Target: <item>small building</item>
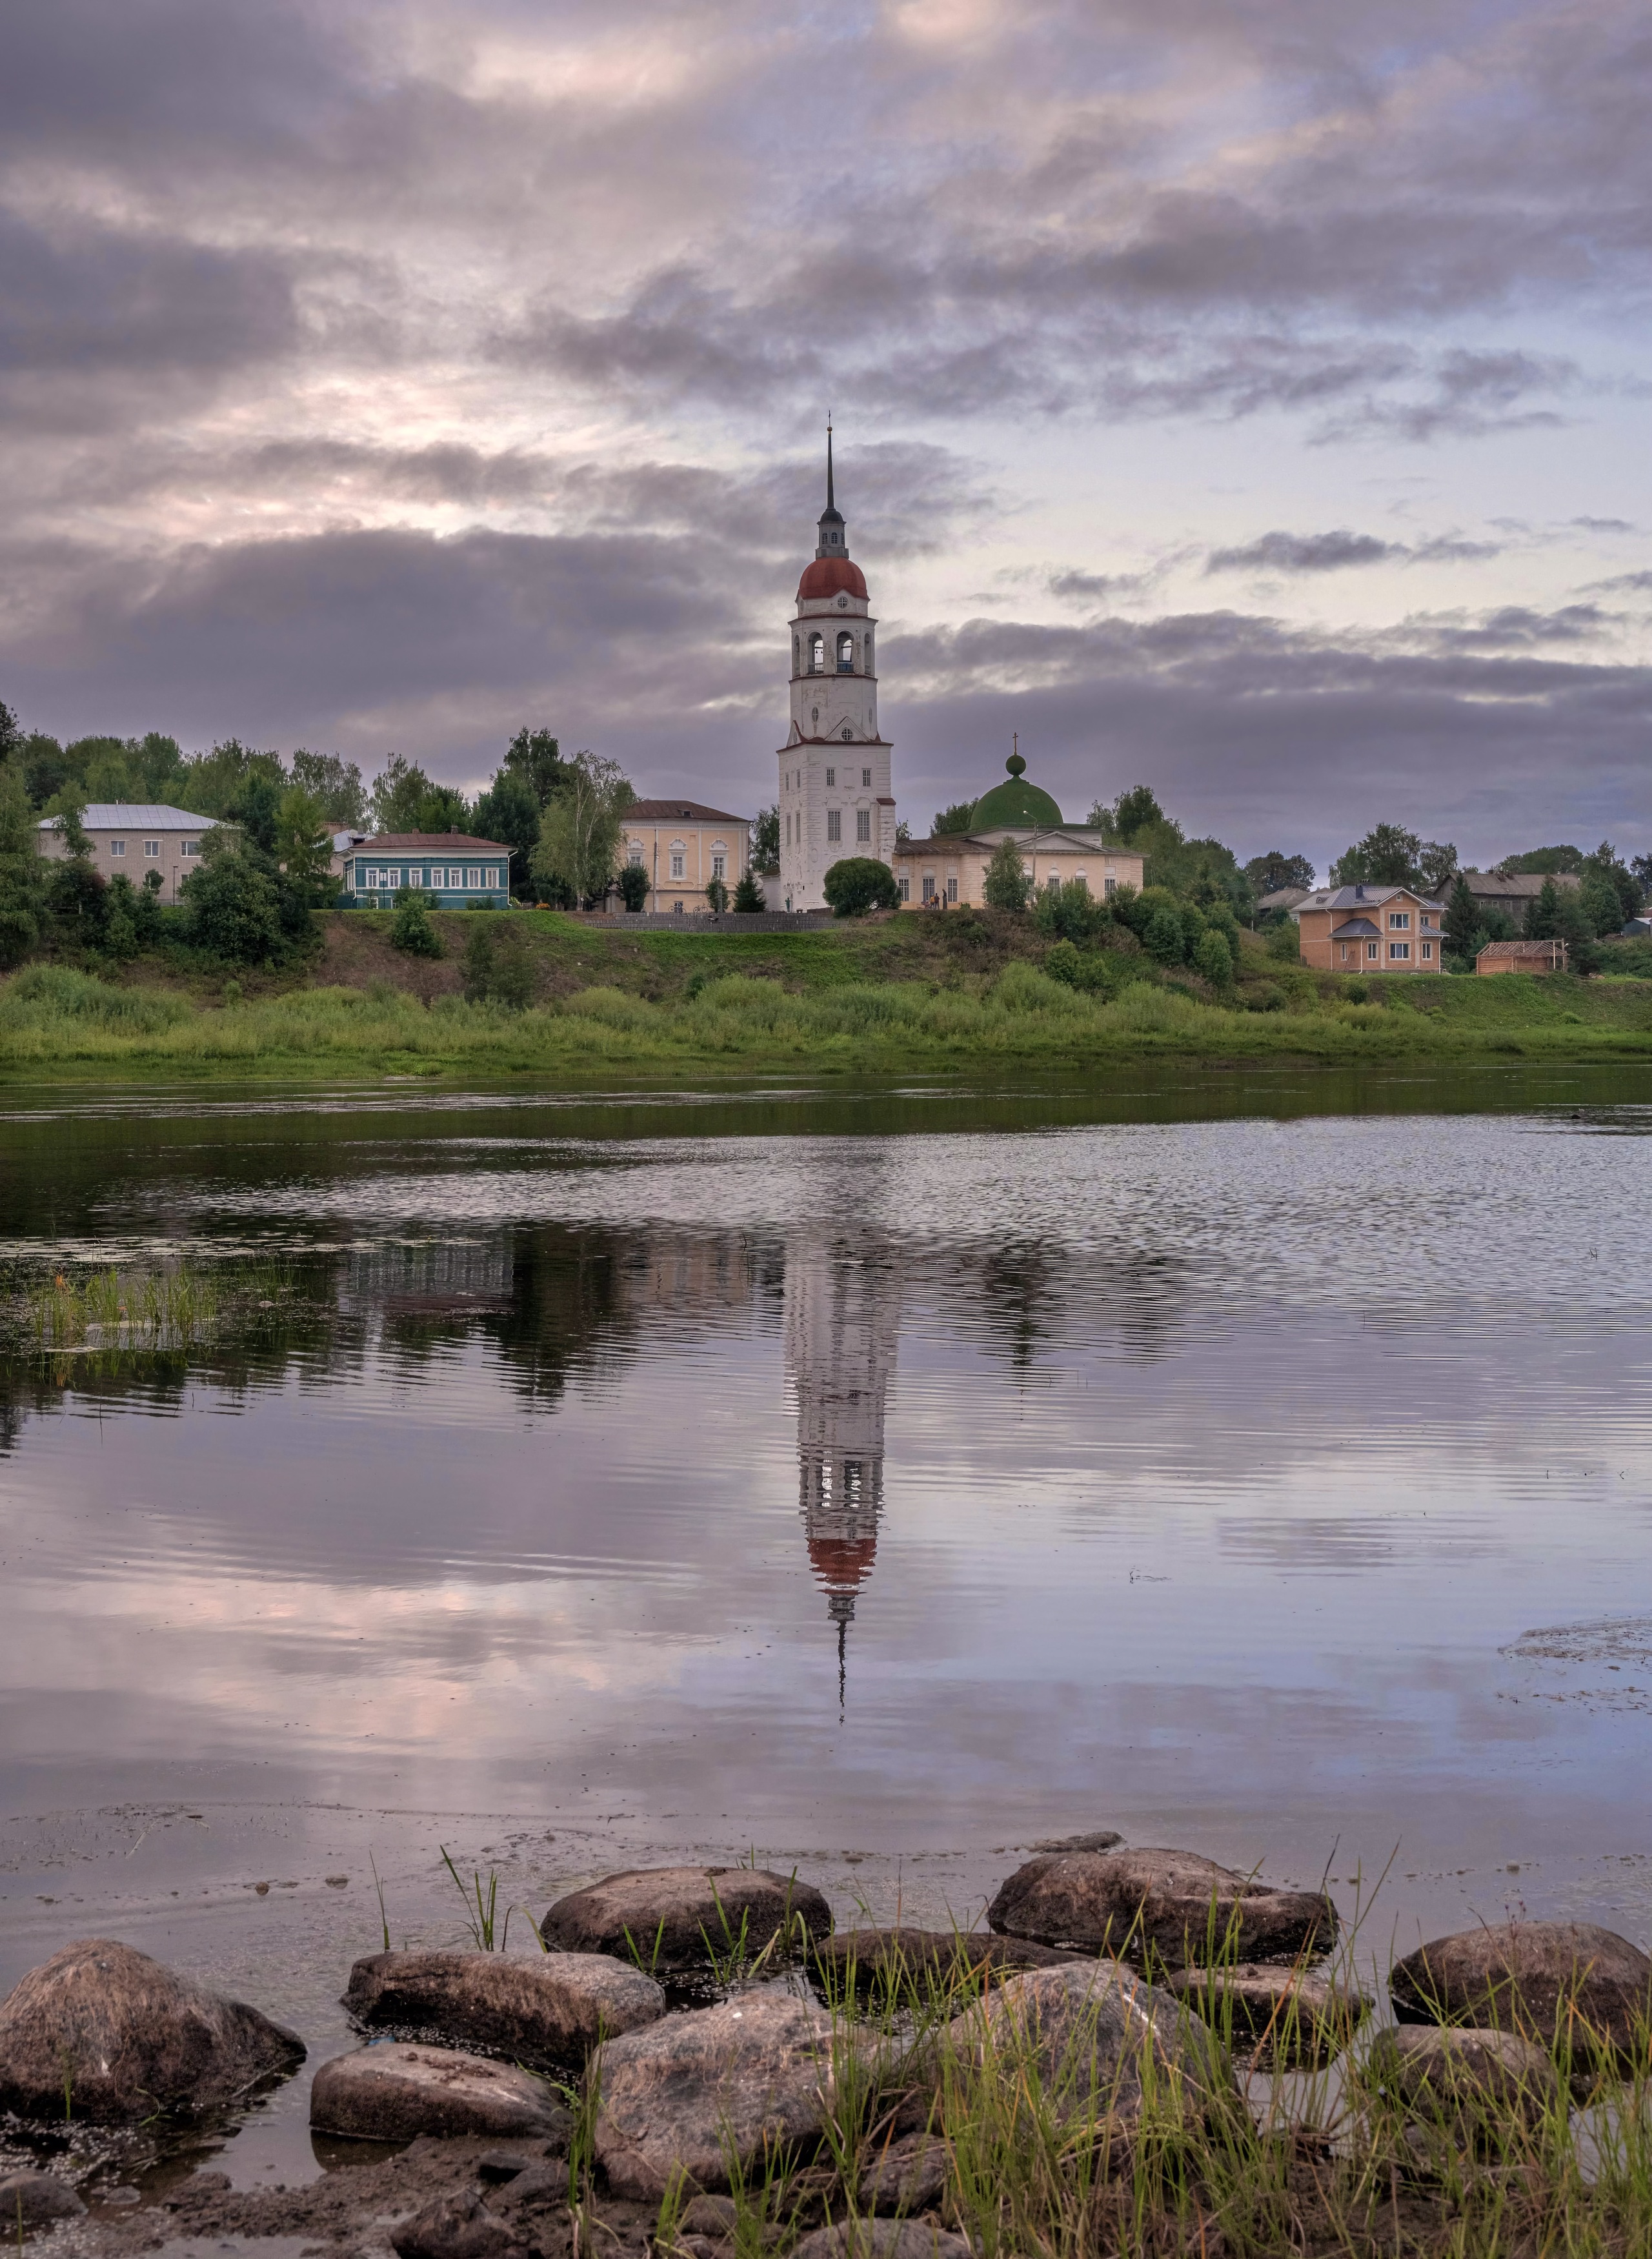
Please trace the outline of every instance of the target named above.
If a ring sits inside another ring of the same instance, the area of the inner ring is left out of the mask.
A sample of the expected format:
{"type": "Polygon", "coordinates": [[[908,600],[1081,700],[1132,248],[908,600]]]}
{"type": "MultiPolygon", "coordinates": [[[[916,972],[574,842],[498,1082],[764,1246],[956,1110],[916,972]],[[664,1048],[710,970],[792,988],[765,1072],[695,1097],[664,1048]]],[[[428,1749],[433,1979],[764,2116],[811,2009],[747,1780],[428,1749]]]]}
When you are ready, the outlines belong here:
{"type": "MultiPolygon", "coordinates": [[[[723,881],[731,894],[750,862],[751,821],[690,801],[657,799],[636,801],[623,816],[621,855],[625,862],[643,867],[649,874],[650,890],[642,909],[683,915],[708,909],[707,889],[714,880],[723,881]]],[[[610,906],[621,907],[616,896],[610,906]]]]}
{"type": "Polygon", "coordinates": [[[1311,889],[1292,886],[1287,886],[1272,891],[1258,899],[1256,909],[1262,913],[1281,912],[1288,913],[1297,909],[1309,895],[1311,889]]]}
{"type": "Polygon", "coordinates": [[[1566,942],[1558,938],[1528,940],[1521,939],[1490,943],[1478,952],[1476,962],[1477,975],[1484,977],[1513,973],[1545,975],[1567,970],[1568,952],[1566,942]]]}
{"type": "Polygon", "coordinates": [[[1406,887],[1357,884],[1314,891],[1290,914],[1298,923],[1301,961],[1317,970],[1352,973],[1436,973],[1442,966],[1443,904],[1406,887]]]}
{"type": "Polygon", "coordinates": [[[438,907],[454,909],[484,903],[502,909],[509,903],[509,848],[503,844],[455,833],[431,834],[379,834],[360,841],[341,857],[342,899],[345,907],[390,908],[403,891],[417,891],[431,897],[438,907]]]}
{"type": "Polygon", "coordinates": [[[1024,780],[1025,761],[1016,751],[1006,764],[1009,779],[991,789],[975,803],[968,832],[936,834],[920,841],[897,841],[889,855],[903,909],[981,907],[987,866],[1005,838],[1015,839],[1034,892],[1077,882],[1099,899],[1111,896],[1122,884],[1140,890],[1144,867],[1143,856],[1107,841],[1100,827],[1067,823],[1052,795],[1024,780]]]}
{"type": "Polygon", "coordinates": [[[331,877],[342,881],[345,859],[354,849],[364,843],[371,835],[355,830],[345,830],[331,835],[331,847],[328,867],[331,877]]]}
{"type": "MultiPolygon", "coordinates": [[[[216,820],[165,804],[88,803],[81,818],[90,842],[94,866],[106,880],[123,873],[137,887],[152,873],[160,873],[159,900],[175,904],[182,880],[197,867],[204,835],[219,827],[216,820]]],[[[40,852],[49,859],[61,860],[68,855],[61,817],[42,818],[36,831],[40,852]]]]}
{"type": "Polygon", "coordinates": [[[1454,875],[1450,884],[1455,885],[1459,876],[1467,886],[1478,911],[1500,913],[1519,927],[1524,924],[1527,912],[1539,895],[1546,880],[1551,879],[1557,888],[1577,890],[1581,884],[1579,874],[1573,873],[1463,872],[1454,875]]]}

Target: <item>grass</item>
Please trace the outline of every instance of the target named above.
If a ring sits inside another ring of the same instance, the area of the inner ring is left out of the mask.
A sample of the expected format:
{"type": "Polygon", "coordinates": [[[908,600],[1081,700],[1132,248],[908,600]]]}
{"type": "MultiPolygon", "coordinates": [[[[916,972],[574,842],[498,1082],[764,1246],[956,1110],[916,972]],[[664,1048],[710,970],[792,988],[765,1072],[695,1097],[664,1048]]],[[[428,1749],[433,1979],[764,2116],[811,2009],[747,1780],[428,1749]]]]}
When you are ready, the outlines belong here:
{"type": "MultiPolygon", "coordinates": [[[[883,956],[825,935],[734,937],[621,937],[604,960],[580,966],[608,976],[559,988],[526,1012],[440,994],[425,999],[390,984],[278,989],[224,1007],[153,987],[118,986],[61,966],[32,966],[0,987],[0,1072],[38,1077],[42,1070],[139,1072],[158,1066],[189,1077],[401,1072],[417,1078],[535,1072],[571,1080],[619,1072],[730,1073],[761,1067],[879,1072],[1020,1060],[1093,1069],[1128,1057],[1297,1060],[1341,1065],[1512,1059],[1626,1061],[1652,1058],[1652,983],[1506,976],[1492,982],[1427,975],[1350,985],[1255,957],[1236,994],[1201,994],[1191,976],[1150,977],[1139,959],[1116,990],[1085,992],[1052,979],[1027,956],[994,958],[972,970],[967,935],[937,980],[900,977],[899,934],[883,956]],[[636,966],[654,938],[684,954],[764,950],[767,970],[689,973],[668,994],[652,996],[636,966]],[[1243,1008],[1273,995],[1284,1009],[1243,1008]]],[[[575,929],[580,956],[587,960],[605,936],[575,929]]]]}
{"type": "Polygon", "coordinates": [[[237,1265],[225,1275],[184,1262],[173,1268],[101,1268],[76,1273],[66,1267],[27,1284],[0,1308],[13,1343],[42,1357],[82,1351],[102,1364],[136,1352],[173,1352],[189,1349],[219,1335],[228,1324],[260,1323],[265,1312],[284,1306],[294,1286],[290,1266],[271,1262],[237,1265]]]}

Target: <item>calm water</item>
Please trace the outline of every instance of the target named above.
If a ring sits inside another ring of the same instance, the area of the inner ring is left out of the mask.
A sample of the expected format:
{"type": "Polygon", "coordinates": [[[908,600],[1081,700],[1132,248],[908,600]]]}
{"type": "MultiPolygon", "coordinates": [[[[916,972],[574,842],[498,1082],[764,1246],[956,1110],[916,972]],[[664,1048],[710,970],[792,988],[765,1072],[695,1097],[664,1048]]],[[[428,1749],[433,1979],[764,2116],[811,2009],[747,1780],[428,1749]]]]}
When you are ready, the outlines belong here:
{"type": "Polygon", "coordinates": [[[1008,1087],[569,1101],[549,1094],[8,1096],[0,1126],[0,1251],[18,1281],[61,1263],[285,1260],[288,1282],[256,1326],[184,1357],[7,1361],[1,1402],[0,1979],[71,1935],[110,1928],[311,2013],[378,1931],[371,1852],[399,1935],[441,1931],[438,1842],[503,1870],[523,1903],[602,1866],[696,1847],[797,1860],[839,1900],[970,1913],[1028,1842],[1100,1825],[1293,1878],[1393,1869],[1378,1905],[1385,1941],[1526,1905],[1648,1929],[1648,1712],[1652,1712],[1652,1078],[1602,1071],[1436,1082],[1196,1075],[1079,1094],[1008,1087]]]}

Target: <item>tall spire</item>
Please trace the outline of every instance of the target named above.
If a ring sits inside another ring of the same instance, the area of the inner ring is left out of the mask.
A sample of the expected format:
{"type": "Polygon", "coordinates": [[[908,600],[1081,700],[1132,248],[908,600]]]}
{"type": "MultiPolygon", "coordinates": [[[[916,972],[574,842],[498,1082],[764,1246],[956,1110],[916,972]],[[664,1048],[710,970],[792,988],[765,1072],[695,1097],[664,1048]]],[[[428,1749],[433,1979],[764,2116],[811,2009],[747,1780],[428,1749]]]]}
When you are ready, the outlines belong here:
{"type": "Polygon", "coordinates": [[[830,416],[827,428],[828,444],[827,480],[828,488],[827,506],[829,510],[835,509],[833,477],[833,454],[832,446],[833,429],[830,416]]]}
{"type": "Polygon", "coordinates": [[[828,443],[826,507],[819,520],[819,539],[815,558],[846,558],[848,552],[844,520],[835,503],[832,425],[829,418],[827,431],[828,443]]]}

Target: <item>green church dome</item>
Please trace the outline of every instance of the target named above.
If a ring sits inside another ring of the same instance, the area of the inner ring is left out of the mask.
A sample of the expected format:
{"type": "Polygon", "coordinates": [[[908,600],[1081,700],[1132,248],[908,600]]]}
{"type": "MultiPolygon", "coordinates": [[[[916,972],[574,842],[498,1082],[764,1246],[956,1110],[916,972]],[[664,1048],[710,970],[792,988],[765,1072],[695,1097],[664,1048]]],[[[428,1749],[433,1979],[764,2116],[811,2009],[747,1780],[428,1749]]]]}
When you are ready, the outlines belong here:
{"type": "Polygon", "coordinates": [[[1049,794],[1024,780],[1025,759],[1015,751],[1006,762],[1009,780],[988,790],[976,803],[971,817],[971,830],[977,832],[1000,827],[1038,829],[1063,825],[1064,818],[1057,804],[1049,794]]]}

